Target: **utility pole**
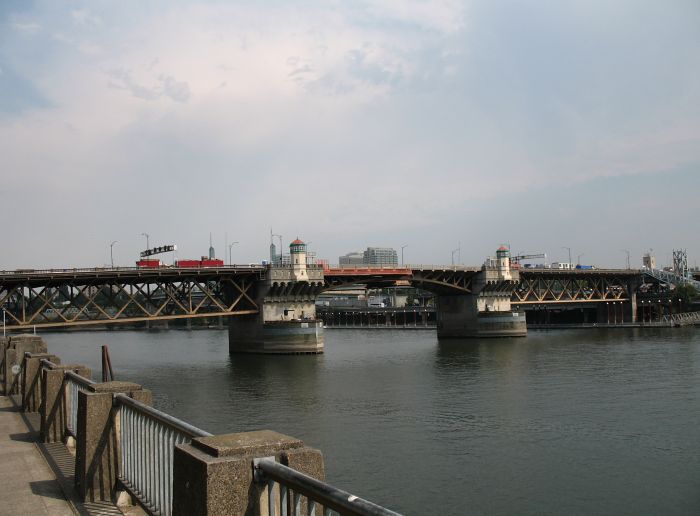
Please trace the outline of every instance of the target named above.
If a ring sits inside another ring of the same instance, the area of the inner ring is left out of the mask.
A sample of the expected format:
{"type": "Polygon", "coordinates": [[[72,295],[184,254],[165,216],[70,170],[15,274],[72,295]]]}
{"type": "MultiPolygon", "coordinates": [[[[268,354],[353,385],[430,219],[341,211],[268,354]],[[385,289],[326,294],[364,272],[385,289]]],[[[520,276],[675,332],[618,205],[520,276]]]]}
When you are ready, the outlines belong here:
{"type": "Polygon", "coordinates": [[[110,245],[110,252],[111,268],[114,268],[113,251],[113,246],[119,241],[112,241],[110,245]]]}
{"type": "Polygon", "coordinates": [[[577,265],[581,265],[580,258],[585,255],[582,253],[577,256],[577,265]]]}
{"type": "Polygon", "coordinates": [[[567,249],[568,251],[568,262],[570,268],[571,266],[571,248],[566,246],[562,246],[562,249],[567,249]]]}
{"type": "Polygon", "coordinates": [[[403,267],[404,263],[404,250],[407,246],[408,248],[408,244],[401,246],[401,264],[403,267]]]}
{"type": "Polygon", "coordinates": [[[627,269],[630,269],[630,251],[626,249],[623,249],[620,251],[626,253],[626,261],[627,269]]]}
{"type": "Polygon", "coordinates": [[[237,241],[235,241],[228,245],[229,255],[229,266],[233,265],[232,264],[232,248],[234,245],[240,243],[237,241]]]}
{"type": "Polygon", "coordinates": [[[146,237],[146,243],[147,241],[146,250],[150,249],[149,240],[150,235],[149,234],[144,232],[141,235],[146,237]]]}

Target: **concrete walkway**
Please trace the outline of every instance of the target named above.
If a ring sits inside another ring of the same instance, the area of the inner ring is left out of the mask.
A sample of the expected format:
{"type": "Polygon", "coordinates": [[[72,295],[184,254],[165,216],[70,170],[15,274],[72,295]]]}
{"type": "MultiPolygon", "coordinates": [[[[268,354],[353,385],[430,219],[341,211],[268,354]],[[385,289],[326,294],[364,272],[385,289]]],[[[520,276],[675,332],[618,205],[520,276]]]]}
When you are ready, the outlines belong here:
{"type": "Polygon", "coordinates": [[[36,433],[29,430],[21,414],[11,399],[5,396],[0,396],[0,515],[41,515],[72,516],[76,514],[65,498],[56,478],[36,445],[37,438],[36,433]]]}

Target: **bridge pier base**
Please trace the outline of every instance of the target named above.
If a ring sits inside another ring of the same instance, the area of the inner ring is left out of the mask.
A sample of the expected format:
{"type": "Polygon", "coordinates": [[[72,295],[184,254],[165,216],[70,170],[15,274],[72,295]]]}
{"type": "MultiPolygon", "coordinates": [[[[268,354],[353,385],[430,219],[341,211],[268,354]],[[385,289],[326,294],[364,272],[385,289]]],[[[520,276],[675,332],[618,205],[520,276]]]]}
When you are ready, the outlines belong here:
{"type": "Polygon", "coordinates": [[[268,322],[263,321],[261,315],[231,317],[229,323],[229,353],[287,354],[322,353],[324,349],[323,326],[322,321],[313,319],[305,320],[272,321],[268,322]]]}
{"type": "Polygon", "coordinates": [[[527,335],[526,318],[524,312],[502,311],[479,312],[478,307],[478,295],[437,296],[437,333],[439,339],[450,338],[516,337],[522,337],[527,335]]]}

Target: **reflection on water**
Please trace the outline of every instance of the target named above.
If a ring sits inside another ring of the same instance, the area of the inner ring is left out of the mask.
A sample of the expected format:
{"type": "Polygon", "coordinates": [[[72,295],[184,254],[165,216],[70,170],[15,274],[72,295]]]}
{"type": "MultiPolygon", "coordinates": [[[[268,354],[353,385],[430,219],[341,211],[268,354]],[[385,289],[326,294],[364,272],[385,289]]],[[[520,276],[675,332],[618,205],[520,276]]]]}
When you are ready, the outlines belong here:
{"type": "Polygon", "coordinates": [[[277,356],[229,355],[226,331],[116,332],[59,333],[46,335],[51,350],[70,362],[88,363],[99,377],[99,345],[109,344],[117,379],[138,382],[153,390],[156,406],[214,433],[270,428],[299,438],[323,451],[329,480],[343,488],[406,513],[481,514],[687,514],[700,513],[700,331],[688,328],[533,332],[525,339],[456,340],[438,342],[433,332],[415,331],[327,330],[325,355],[277,356]]]}

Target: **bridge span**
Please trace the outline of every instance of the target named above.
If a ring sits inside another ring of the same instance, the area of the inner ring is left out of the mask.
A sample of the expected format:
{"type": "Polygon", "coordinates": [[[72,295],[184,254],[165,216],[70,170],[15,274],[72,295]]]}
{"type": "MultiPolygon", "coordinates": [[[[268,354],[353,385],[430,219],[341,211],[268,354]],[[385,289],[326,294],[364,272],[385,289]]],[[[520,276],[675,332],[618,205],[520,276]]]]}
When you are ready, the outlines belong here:
{"type": "Polygon", "coordinates": [[[590,270],[520,269],[511,267],[505,254],[480,267],[411,265],[396,267],[324,267],[305,264],[305,248],[297,244],[297,263],[290,265],[264,265],[208,267],[112,268],[47,270],[21,270],[0,272],[0,303],[5,330],[25,330],[29,328],[55,328],[183,319],[227,317],[231,352],[303,353],[323,351],[323,325],[316,317],[316,296],[323,291],[347,285],[365,285],[369,287],[411,286],[435,293],[438,337],[524,336],[526,332],[525,312],[549,307],[600,306],[600,311],[609,310],[609,303],[616,303],[625,320],[635,322],[640,286],[650,284],[641,270],[590,270]]]}

